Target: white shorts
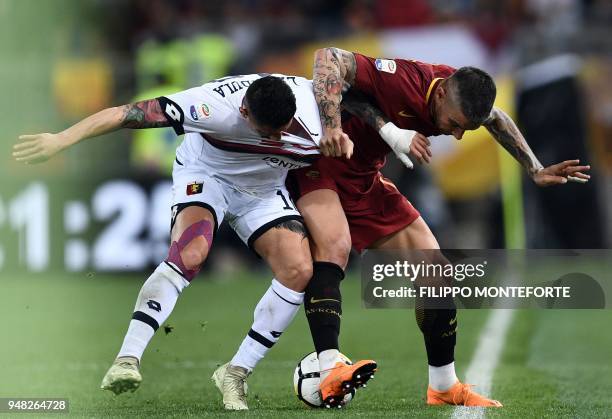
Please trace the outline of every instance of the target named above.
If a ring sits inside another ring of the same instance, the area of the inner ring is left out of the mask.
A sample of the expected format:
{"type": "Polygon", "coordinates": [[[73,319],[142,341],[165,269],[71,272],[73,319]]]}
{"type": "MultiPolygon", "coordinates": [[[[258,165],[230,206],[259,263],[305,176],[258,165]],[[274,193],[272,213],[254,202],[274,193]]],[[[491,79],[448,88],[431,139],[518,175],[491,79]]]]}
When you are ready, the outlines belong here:
{"type": "Polygon", "coordinates": [[[203,166],[188,163],[180,164],[176,160],[173,169],[173,194],[172,219],[173,223],[178,212],[188,204],[201,206],[211,211],[215,219],[215,233],[225,218],[244,243],[254,250],[253,242],[271,228],[287,220],[302,220],[284,185],[272,188],[268,187],[245,191],[233,186],[227,181],[211,176],[203,166]]]}

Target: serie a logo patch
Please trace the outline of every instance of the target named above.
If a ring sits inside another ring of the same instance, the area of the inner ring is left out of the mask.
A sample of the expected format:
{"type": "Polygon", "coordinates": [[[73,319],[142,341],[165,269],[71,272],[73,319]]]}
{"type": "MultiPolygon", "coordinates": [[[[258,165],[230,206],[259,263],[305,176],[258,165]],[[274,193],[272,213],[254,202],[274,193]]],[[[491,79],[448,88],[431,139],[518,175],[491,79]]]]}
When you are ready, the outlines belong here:
{"type": "Polygon", "coordinates": [[[186,188],[186,194],[189,195],[193,195],[202,193],[203,189],[203,183],[199,183],[195,182],[194,183],[188,184],[186,188]]]}
{"type": "Polygon", "coordinates": [[[377,70],[393,74],[396,72],[397,66],[394,60],[384,59],[380,59],[380,58],[375,60],[375,65],[377,69],[377,70]]]}
{"type": "Polygon", "coordinates": [[[201,104],[195,105],[191,105],[190,108],[190,112],[192,119],[197,120],[209,118],[211,114],[211,110],[208,104],[203,103],[201,104]]]}

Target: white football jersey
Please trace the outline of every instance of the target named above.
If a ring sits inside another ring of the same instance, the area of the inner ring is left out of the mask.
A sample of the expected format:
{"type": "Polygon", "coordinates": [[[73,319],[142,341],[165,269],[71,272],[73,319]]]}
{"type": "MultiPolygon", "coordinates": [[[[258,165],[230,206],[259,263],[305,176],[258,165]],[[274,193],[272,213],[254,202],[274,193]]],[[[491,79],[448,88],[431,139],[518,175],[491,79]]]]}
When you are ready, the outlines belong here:
{"type": "Polygon", "coordinates": [[[253,75],[232,76],[212,81],[201,86],[159,98],[162,109],[178,135],[185,133],[185,139],[177,150],[177,160],[182,164],[197,165],[211,175],[237,187],[247,189],[278,186],[283,185],[288,171],[309,165],[319,154],[318,146],[322,133],[318,110],[313,92],[312,81],[301,77],[274,75],[283,79],[291,88],[295,96],[297,110],[289,129],[283,133],[279,141],[264,138],[251,128],[239,111],[248,86],[263,75],[253,75]]]}

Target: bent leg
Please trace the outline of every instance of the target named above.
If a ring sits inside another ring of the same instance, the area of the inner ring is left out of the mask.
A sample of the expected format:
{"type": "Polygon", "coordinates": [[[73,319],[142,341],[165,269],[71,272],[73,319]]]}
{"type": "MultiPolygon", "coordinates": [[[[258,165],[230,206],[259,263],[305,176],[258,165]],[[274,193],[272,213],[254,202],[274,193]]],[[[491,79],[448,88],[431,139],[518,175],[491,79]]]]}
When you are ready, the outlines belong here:
{"type": "Polygon", "coordinates": [[[257,364],[275,344],[294,318],[303,301],[304,295],[303,291],[312,275],[312,263],[306,231],[300,220],[286,220],[271,228],[256,239],[253,246],[256,252],[264,258],[272,270],[275,276],[270,286],[255,308],[253,324],[250,329],[230,364],[244,368],[248,371],[253,370],[257,364]]]}
{"type": "Polygon", "coordinates": [[[312,277],[312,261],[306,229],[301,220],[291,219],[282,222],[271,228],[256,239],[253,245],[256,252],[265,260],[272,271],[277,281],[284,286],[296,292],[303,292],[312,277]]]}
{"type": "MultiPolygon", "coordinates": [[[[306,289],[305,298],[305,311],[313,339],[315,348],[318,354],[321,370],[327,371],[334,367],[339,358],[339,338],[342,312],[341,307],[341,300],[340,283],[344,277],[344,270],[347,264],[351,248],[351,239],[348,223],[337,193],[330,189],[318,189],[304,195],[297,201],[297,205],[304,219],[310,233],[313,258],[313,277],[306,289]]],[[[324,379],[327,373],[323,373],[324,379]]]]}
{"type": "MultiPolygon", "coordinates": [[[[415,315],[419,327],[423,334],[425,343],[429,367],[430,386],[436,390],[449,390],[457,381],[454,365],[454,350],[456,343],[457,317],[456,309],[429,309],[424,307],[428,304],[422,300],[416,300],[415,315]]],[[[401,230],[374,243],[372,247],[378,249],[439,250],[439,244],[431,231],[423,219],[419,217],[412,223],[401,230]]],[[[429,262],[436,262],[447,263],[446,259],[438,252],[431,252],[429,262]]],[[[447,304],[454,306],[451,298],[447,304]]]]}
{"type": "Polygon", "coordinates": [[[139,366],[143,353],[155,332],[171,313],[181,292],[193,278],[206,258],[211,244],[214,228],[214,217],[209,210],[198,206],[183,206],[183,210],[176,217],[171,236],[172,240],[168,258],[158,266],[141,287],[130,323],[122,345],[115,361],[102,380],[102,389],[110,390],[116,394],[137,389],[142,379],[139,370],[139,366]]]}
{"type": "Polygon", "coordinates": [[[346,268],[351,248],[351,240],[349,226],[337,193],[330,189],[320,189],[311,192],[299,198],[297,205],[298,209],[302,215],[311,238],[310,242],[313,260],[321,262],[328,262],[339,266],[342,270],[346,268]]]}
{"type": "Polygon", "coordinates": [[[171,233],[171,245],[167,262],[173,265],[173,268],[177,268],[187,281],[191,281],[196,276],[207,257],[211,246],[215,229],[215,218],[212,212],[207,208],[195,205],[189,205],[177,214],[171,233]]]}
{"type": "Polygon", "coordinates": [[[197,206],[188,206],[177,215],[171,234],[171,245],[168,258],[158,266],[143,285],[138,296],[130,324],[118,357],[130,356],[140,360],[145,349],[156,330],[164,323],[172,311],[181,292],[195,276],[208,255],[214,229],[214,218],[210,210],[197,206]]]}
{"type": "Polygon", "coordinates": [[[423,219],[420,215],[415,221],[402,229],[388,236],[381,238],[371,245],[370,248],[379,249],[405,249],[416,250],[439,249],[439,245],[435,237],[423,219]]]}

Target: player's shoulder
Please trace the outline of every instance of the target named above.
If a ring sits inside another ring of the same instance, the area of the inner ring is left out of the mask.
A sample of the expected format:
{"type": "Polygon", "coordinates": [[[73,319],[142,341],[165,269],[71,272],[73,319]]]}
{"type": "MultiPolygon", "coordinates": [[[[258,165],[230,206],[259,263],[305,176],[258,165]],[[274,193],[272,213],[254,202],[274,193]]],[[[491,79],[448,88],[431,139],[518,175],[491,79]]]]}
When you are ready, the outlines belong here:
{"type": "Polygon", "coordinates": [[[402,80],[412,85],[415,89],[424,93],[428,91],[432,85],[437,80],[446,78],[450,76],[457,70],[452,67],[444,64],[434,64],[412,59],[404,59],[401,58],[393,60],[397,68],[397,72],[402,80]]]}
{"type": "Polygon", "coordinates": [[[280,78],[286,83],[294,90],[308,88],[312,87],[312,82],[313,81],[301,76],[291,75],[286,75],[282,74],[275,73],[269,75],[280,78]]]}
{"type": "Polygon", "coordinates": [[[451,66],[445,64],[429,63],[416,60],[399,59],[398,61],[402,62],[404,67],[412,69],[413,71],[417,71],[421,73],[426,77],[435,78],[440,77],[444,78],[448,77],[454,73],[457,70],[451,66]]]}
{"type": "Polygon", "coordinates": [[[200,87],[215,93],[225,99],[240,94],[244,95],[247,88],[255,81],[263,77],[269,76],[278,77],[284,81],[294,90],[308,88],[312,88],[312,82],[304,77],[292,75],[288,75],[277,73],[257,73],[244,75],[229,76],[209,81],[200,87]]]}
{"type": "Polygon", "coordinates": [[[282,79],[289,86],[293,92],[296,98],[298,105],[298,109],[302,106],[309,102],[314,101],[314,92],[313,87],[312,80],[306,78],[301,76],[292,75],[276,74],[269,74],[272,76],[278,77],[282,79]]]}
{"type": "Polygon", "coordinates": [[[447,77],[457,70],[453,67],[443,64],[436,64],[420,61],[415,59],[397,58],[379,58],[366,56],[355,51],[354,54],[358,66],[367,63],[376,69],[379,73],[395,74],[407,76],[420,76],[421,78],[447,77]]]}
{"type": "Polygon", "coordinates": [[[200,88],[209,92],[214,96],[223,99],[229,99],[235,96],[242,96],[251,83],[261,77],[257,74],[249,74],[245,75],[233,75],[211,80],[200,86],[200,88]]]}

